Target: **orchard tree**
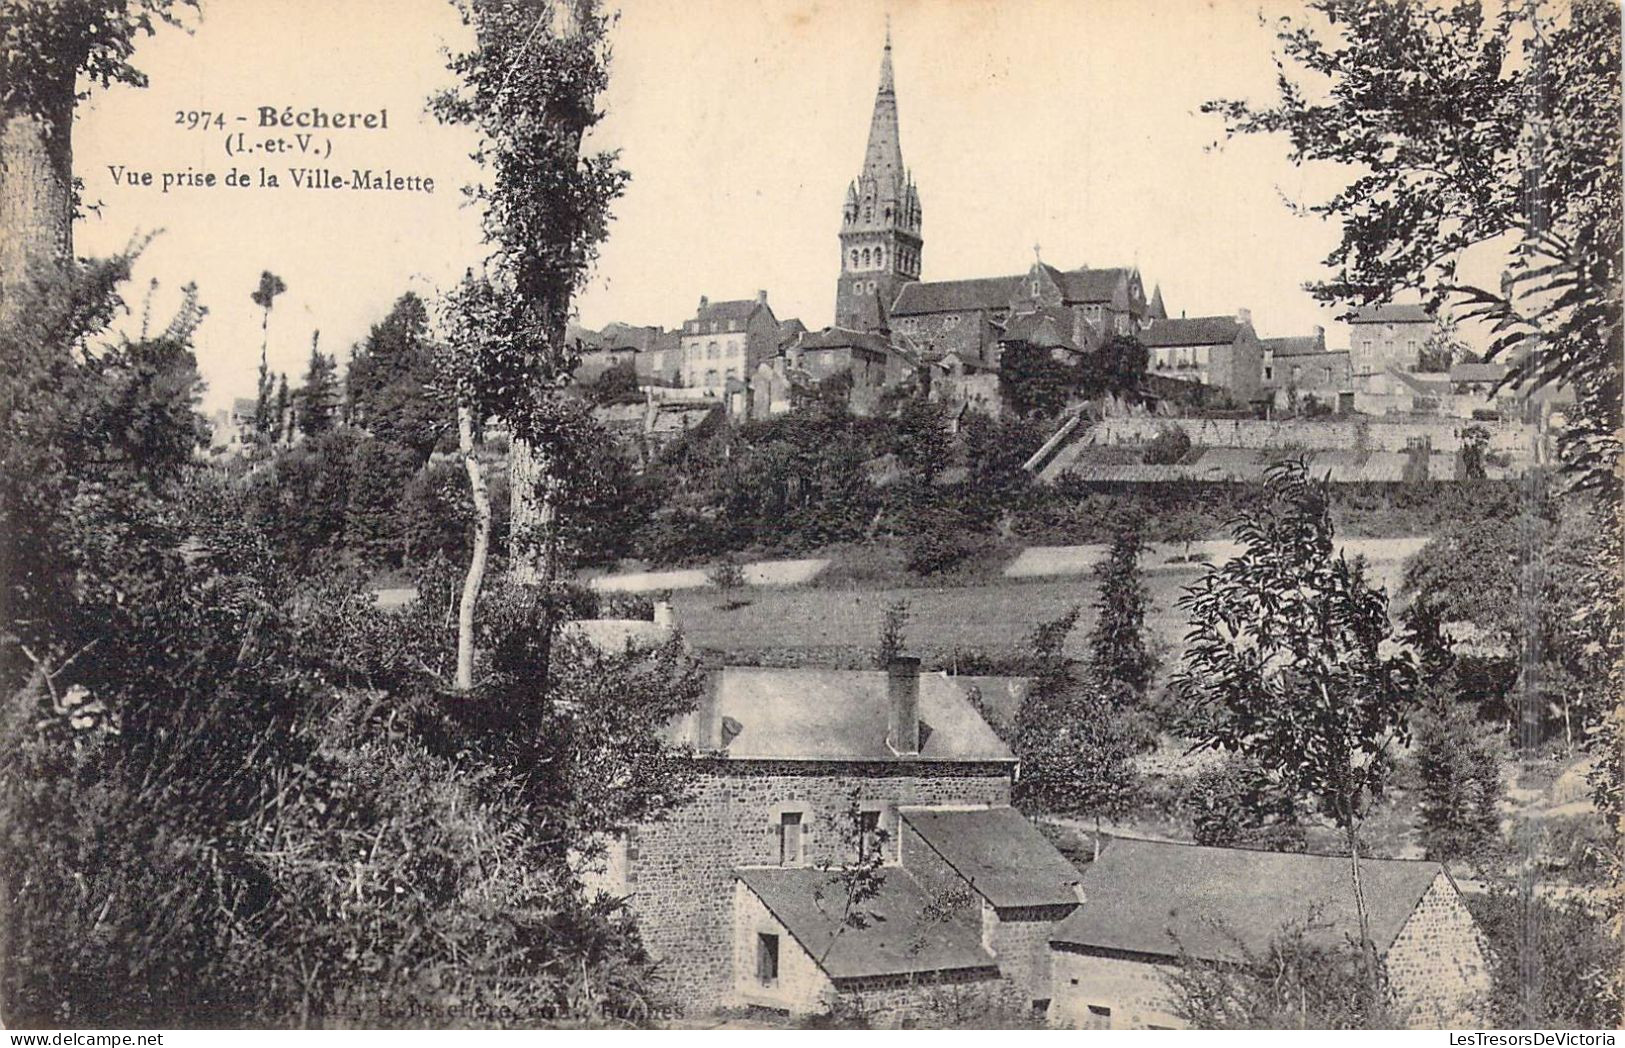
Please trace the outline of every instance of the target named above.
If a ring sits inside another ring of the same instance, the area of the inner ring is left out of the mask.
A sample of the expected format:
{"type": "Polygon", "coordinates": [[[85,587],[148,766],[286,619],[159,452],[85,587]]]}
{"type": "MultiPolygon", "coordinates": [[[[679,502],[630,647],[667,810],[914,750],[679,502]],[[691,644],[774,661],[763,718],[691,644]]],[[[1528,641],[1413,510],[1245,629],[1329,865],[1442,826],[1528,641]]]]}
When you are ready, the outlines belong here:
{"type": "Polygon", "coordinates": [[[1220,99],[1202,107],[1224,118],[1228,135],[1285,135],[1293,164],[1339,163],[1350,172],[1344,188],[1305,210],[1341,223],[1342,239],[1326,260],[1332,276],[1311,289],[1322,301],[1352,304],[1390,301],[1401,290],[1419,289],[1431,307],[1451,306],[1458,318],[1488,321],[1496,334],[1488,355],[1512,365],[1507,383],[1528,392],[1551,382],[1572,386],[1578,400],[1560,448],[1576,481],[1615,490],[1621,419],[1621,10],[1616,0],[1516,0],[1434,3],[1421,0],[1311,0],[1307,12],[1278,22],[1278,99],[1266,104],[1220,99]],[[1506,258],[1504,279],[1494,289],[1469,284],[1461,274],[1464,259],[1506,258]]]}
{"type": "Polygon", "coordinates": [[[430,109],[442,123],[472,127],[480,137],[474,153],[487,178],[467,191],[483,210],[483,233],[491,251],[484,276],[473,277],[452,303],[477,309],[460,323],[466,334],[477,325],[481,375],[466,384],[459,411],[472,413],[473,423],[497,416],[509,427],[511,492],[510,573],[520,583],[549,583],[555,574],[556,519],[563,481],[556,442],[570,422],[557,410],[557,391],[570,380],[579,358],[565,334],[573,297],[583,284],[608,232],[609,208],[628,181],[615,152],[582,153],[584,136],[603,116],[596,101],[608,82],[608,19],[595,0],[457,0],[464,22],[474,30],[475,47],[452,57],[450,67],[461,83],[431,98],[430,109]]]}
{"type": "Polygon", "coordinates": [[[1394,747],[1407,739],[1407,719],[1418,694],[1417,669],[1409,651],[1388,652],[1388,643],[1397,639],[1388,615],[1386,593],[1369,585],[1363,567],[1334,552],[1327,483],[1312,480],[1302,459],[1270,468],[1264,503],[1231,525],[1243,551],[1225,564],[1211,567],[1179,600],[1191,619],[1182,669],[1175,679],[1177,691],[1207,719],[1207,746],[1239,753],[1253,760],[1285,792],[1313,798],[1344,832],[1370,993],[1379,994],[1378,965],[1361,877],[1359,827],[1371,801],[1381,792],[1394,747]]]}
{"type": "Polygon", "coordinates": [[[1115,709],[1110,682],[1102,681],[1065,654],[1064,645],[1081,611],[1076,605],[1057,619],[1038,625],[1030,642],[1034,670],[1030,687],[1017,712],[1012,746],[1023,770],[1013,789],[1013,801],[1028,814],[1091,815],[1096,821],[1096,847],[1098,852],[1100,819],[1125,812],[1133,800],[1136,781],[1132,760],[1138,747],[1133,731],[1115,709]]]}

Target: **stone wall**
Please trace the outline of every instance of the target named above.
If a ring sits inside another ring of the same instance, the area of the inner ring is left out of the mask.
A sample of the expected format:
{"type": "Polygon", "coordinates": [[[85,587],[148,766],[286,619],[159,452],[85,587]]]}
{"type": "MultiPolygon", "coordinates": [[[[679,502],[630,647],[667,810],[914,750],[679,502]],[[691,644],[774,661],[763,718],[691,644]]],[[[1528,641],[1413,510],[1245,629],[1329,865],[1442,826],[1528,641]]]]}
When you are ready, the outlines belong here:
{"type": "Polygon", "coordinates": [[[1053,996],[1049,1014],[1051,1025],[1069,1029],[1106,1028],[1119,1029],[1178,1028],[1183,1025],[1169,1011],[1169,995],[1165,976],[1173,967],[1165,962],[1057,947],[1052,952],[1053,996]],[[1111,1010],[1109,1018],[1091,1014],[1090,1005],[1111,1010]]]}
{"type": "Polygon", "coordinates": [[[858,980],[842,980],[837,984],[838,1008],[849,1017],[861,1016],[871,1027],[884,1028],[918,1026],[938,1029],[957,1026],[977,1028],[1006,1028],[1027,1016],[1029,1006],[1018,990],[992,967],[987,969],[858,980]]]}
{"type": "Polygon", "coordinates": [[[1491,434],[1489,449],[1527,458],[1533,434],[1529,426],[1516,422],[1476,422],[1458,419],[1393,420],[1344,418],[1325,421],[1130,417],[1114,417],[1093,425],[1085,439],[1094,445],[1145,444],[1154,438],[1162,427],[1171,424],[1181,427],[1196,446],[1259,449],[1300,449],[1308,451],[1351,451],[1361,449],[1384,452],[1404,452],[1412,441],[1428,439],[1435,453],[1455,453],[1461,446],[1461,432],[1470,425],[1482,426],[1491,434]]]}
{"type": "Polygon", "coordinates": [[[989,909],[984,940],[999,963],[1001,972],[1020,990],[1025,1000],[1029,1002],[1053,999],[1053,988],[1050,938],[1056,924],[1070,914],[1075,905],[989,909]]]}
{"type": "Polygon", "coordinates": [[[840,859],[840,824],[852,795],[882,811],[881,826],[892,835],[892,855],[896,857],[897,804],[1009,804],[1010,766],[1005,764],[977,764],[712,761],[698,775],[691,800],[661,820],[638,827],[634,837],[621,843],[627,855],[613,864],[625,870],[625,887],[651,953],[658,958],[673,995],[693,1013],[720,1006],[732,988],[734,867],[779,863],[778,817],[787,809],[802,812],[805,864],[827,857],[840,859]]]}
{"type": "Polygon", "coordinates": [[[1485,941],[1454,883],[1441,871],[1383,957],[1390,987],[1403,1019],[1415,1029],[1481,1025],[1487,1018],[1487,998],[1492,988],[1485,941]]]}

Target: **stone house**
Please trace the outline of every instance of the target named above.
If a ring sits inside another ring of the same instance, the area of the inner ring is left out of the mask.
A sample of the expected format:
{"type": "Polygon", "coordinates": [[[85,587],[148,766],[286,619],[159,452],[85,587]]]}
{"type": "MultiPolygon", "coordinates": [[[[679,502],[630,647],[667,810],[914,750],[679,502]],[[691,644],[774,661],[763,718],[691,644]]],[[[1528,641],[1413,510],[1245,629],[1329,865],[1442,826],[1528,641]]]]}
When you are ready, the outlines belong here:
{"type": "Polygon", "coordinates": [[[1347,351],[1328,351],[1325,346],[1324,329],[1316,325],[1313,335],[1260,339],[1263,352],[1260,389],[1276,411],[1291,412],[1303,410],[1311,403],[1317,403],[1339,413],[1350,413],[1354,407],[1354,392],[1350,356],[1347,351]]]}
{"type": "Polygon", "coordinates": [[[1050,996],[1048,934],[1077,903],[1077,871],[1008,803],[1017,761],[975,710],[964,683],[943,674],[920,674],[917,660],[899,659],[887,670],[855,671],[729,667],[714,673],[697,710],[669,727],[670,742],[691,748],[696,764],[690,798],[663,818],[617,834],[588,886],[625,897],[676,996],[696,1013],[724,1006],[762,1006],[797,1014],[841,1007],[860,1009],[885,1023],[928,1011],[940,994],[974,994],[988,1007],[1045,1009],[1050,996]],[[846,920],[841,875],[866,859],[878,863],[879,892],[846,920]]]}
{"type": "Polygon", "coordinates": [[[1355,308],[1346,319],[1350,327],[1350,354],[1354,378],[1365,392],[1380,392],[1379,388],[1363,389],[1366,382],[1379,379],[1391,368],[1404,372],[1415,372],[1420,365],[1422,352],[1435,327],[1435,318],[1422,305],[1389,303],[1355,308]]]}
{"type": "Polygon", "coordinates": [[[1252,326],[1250,311],[1242,309],[1234,316],[1184,317],[1153,321],[1140,337],[1148,351],[1148,372],[1153,375],[1180,380],[1225,390],[1236,403],[1243,406],[1259,400],[1262,395],[1263,348],[1252,326]]]}
{"type": "MultiPolygon", "coordinates": [[[[727,396],[730,380],[737,384],[746,383],[757,367],[777,354],[779,343],[779,323],[768,304],[766,291],[759,291],[755,299],[712,302],[702,295],[694,318],[685,321],[679,334],[681,385],[687,389],[700,391],[724,400],[727,396]]],[[[729,414],[744,414],[745,407],[727,400],[729,414]]]]}
{"type": "MultiPolygon", "coordinates": [[[[1231,962],[1262,954],[1287,922],[1307,928],[1311,940],[1334,946],[1359,938],[1347,857],[1250,851],[1155,841],[1113,839],[1083,876],[1084,903],[1056,926],[1051,938],[1055,987],[1052,1022],[1078,1028],[1166,1028],[1181,1025],[1172,1013],[1165,976],[1178,964],[1181,949],[1200,961],[1231,962]]],[[[1386,973],[1394,1007],[1412,1027],[1478,1025],[1490,981],[1487,946],[1454,881],[1440,864],[1428,861],[1367,859],[1360,864],[1373,939],[1386,973]]]]}

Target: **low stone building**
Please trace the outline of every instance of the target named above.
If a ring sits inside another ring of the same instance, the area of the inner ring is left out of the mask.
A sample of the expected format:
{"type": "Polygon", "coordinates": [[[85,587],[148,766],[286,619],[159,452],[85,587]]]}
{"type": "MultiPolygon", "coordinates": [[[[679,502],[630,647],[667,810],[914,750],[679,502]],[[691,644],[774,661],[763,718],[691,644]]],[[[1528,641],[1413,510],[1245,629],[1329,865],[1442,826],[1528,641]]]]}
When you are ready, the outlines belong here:
{"type": "Polygon", "coordinates": [[[986,1009],[1046,1009],[1051,992],[1046,945],[1053,924],[1076,906],[1078,873],[1008,802],[1017,761],[978,713],[960,679],[919,672],[918,660],[899,659],[885,672],[729,667],[713,673],[697,710],[669,727],[669,739],[692,750],[696,766],[689,799],[663,818],[618,833],[588,885],[626,899],[677,998],[693,1013],[725,1006],[757,1006],[798,1013],[859,1009],[881,1023],[898,1023],[930,1010],[940,994],[973,995],[986,1009]],[[845,879],[867,862],[880,889],[847,912],[845,879]]]}
{"type": "Polygon", "coordinates": [[[1252,326],[1250,312],[1244,309],[1233,316],[1180,317],[1153,321],[1140,337],[1148,352],[1148,373],[1225,390],[1239,407],[1249,405],[1261,398],[1263,348],[1252,326]]]}
{"type": "MultiPolygon", "coordinates": [[[[1185,954],[1200,961],[1235,962],[1263,955],[1271,940],[1290,922],[1305,928],[1311,941],[1336,946],[1358,940],[1358,923],[1347,857],[1250,851],[1114,838],[1084,874],[1084,903],[1057,925],[1052,937],[1055,996],[1051,1013],[1055,1024],[1081,1028],[1167,1028],[1182,1025],[1172,1013],[1166,977],[1185,954]]],[[[1403,1022],[1419,1028],[1479,1024],[1491,986],[1486,943],[1449,873],[1437,862],[1367,859],[1360,863],[1372,937],[1385,970],[1393,1006],[1403,1022]]]]}

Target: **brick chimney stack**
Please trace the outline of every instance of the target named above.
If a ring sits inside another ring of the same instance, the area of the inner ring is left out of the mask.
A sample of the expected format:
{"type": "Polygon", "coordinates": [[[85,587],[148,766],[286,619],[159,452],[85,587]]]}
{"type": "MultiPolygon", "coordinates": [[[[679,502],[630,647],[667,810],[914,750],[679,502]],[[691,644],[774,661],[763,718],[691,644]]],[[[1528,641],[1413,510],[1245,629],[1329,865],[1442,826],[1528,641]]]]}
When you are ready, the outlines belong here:
{"type": "Polygon", "coordinates": [[[756,299],[758,303],[763,304],[767,303],[768,292],[764,289],[759,289],[757,292],[756,299]]]}
{"type": "Polygon", "coordinates": [[[702,311],[707,308],[709,301],[707,295],[700,295],[698,310],[702,311]]]}
{"type": "Polygon", "coordinates": [[[920,746],[919,717],[920,658],[900,656],[892,658],[887,667],[887,694],[888,712],[887,745],[898,755],[918,755],[920,746]]]}
{"type": "Polygon", "coordinates": [[[1249,308],[1242,307],[1237,309],[1236,314],[1236,321],[1240,324],[1251,324],[1252,320],[1251,312],[1249,308]]]}

